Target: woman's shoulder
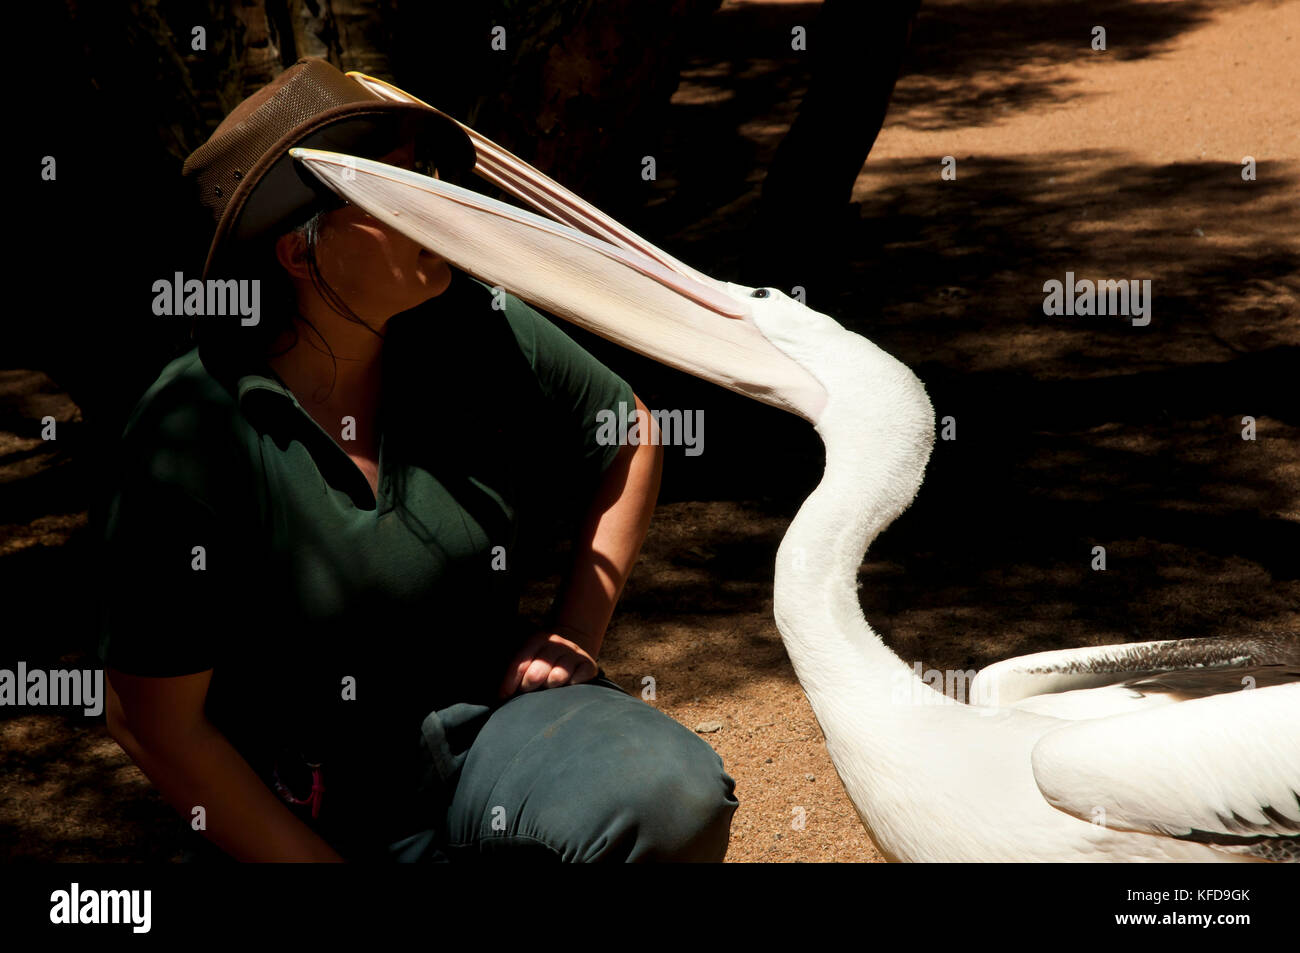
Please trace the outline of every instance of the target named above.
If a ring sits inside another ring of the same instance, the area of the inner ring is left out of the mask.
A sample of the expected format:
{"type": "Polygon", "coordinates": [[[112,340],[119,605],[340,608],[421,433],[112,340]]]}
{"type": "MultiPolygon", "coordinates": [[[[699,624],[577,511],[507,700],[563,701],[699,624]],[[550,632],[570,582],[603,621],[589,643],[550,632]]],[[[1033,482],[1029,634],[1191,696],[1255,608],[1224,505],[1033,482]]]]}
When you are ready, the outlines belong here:
{"type": "Polygon", "coordinates": [[[124,428],[116,455],[122,479],[146,479],[180,485],[195,495],[220,482],[245,454],[241,452],[246,443],[247,425],[228,386],[209,373],[196,347],[169,362],[137,403],[124,428]]]}
{"type": "Polygon", "coordinates": [[[208,371],[200,357],[198,348],[194,348],[170,361],[138,401],[125,426],[123,437],[126,442],[151,441],[163,438],[176,443],[201,443],[234,425],[237,414],[236,402],[229,390],[208,371]]]}

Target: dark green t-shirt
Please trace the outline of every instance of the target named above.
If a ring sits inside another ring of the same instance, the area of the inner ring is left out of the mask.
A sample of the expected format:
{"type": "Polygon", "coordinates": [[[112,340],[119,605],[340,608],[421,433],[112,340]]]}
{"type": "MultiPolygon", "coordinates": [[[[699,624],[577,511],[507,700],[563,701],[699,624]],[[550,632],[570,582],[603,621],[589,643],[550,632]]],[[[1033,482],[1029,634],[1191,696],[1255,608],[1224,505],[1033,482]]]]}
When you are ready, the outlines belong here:
{"type": "Polygon", "coordinates": [[[524,634],[517,609],[526,560],[584,508],[619,448],[597,442],[597,411],[633,406],[630,387],[537,312],[510,295],[498,311],[487,287],[458,273],[447,293],[389,322],[384,348],[378,500],[347,454],[306,412],[266,365],[245,366],[200,347],[170,363],[138,404],[124,433],[105,527],[102,653],[107,666],[137,675],[172,676],[213,669],[208,714],[263,776],[286,750],[329,763],[328,806],[336,819],[354,810],[373,811],[375,793],[402,782],[394,767],[418,740],[423,715],[457,702],[489,702],[524,634]]]}

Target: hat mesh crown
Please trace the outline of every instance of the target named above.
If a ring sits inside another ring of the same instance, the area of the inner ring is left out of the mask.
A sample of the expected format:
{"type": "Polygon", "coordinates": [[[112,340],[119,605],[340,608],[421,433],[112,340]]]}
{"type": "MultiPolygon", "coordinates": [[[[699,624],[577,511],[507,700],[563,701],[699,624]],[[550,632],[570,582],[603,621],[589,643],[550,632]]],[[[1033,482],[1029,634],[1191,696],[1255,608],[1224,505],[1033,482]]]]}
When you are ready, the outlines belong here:
{"type": "Polygon", "coordinates": [[[295,129],[304,128],[315,119],[346,106],[384,101],[321,60],[306,60],[296,64],[236,107],[218,127],[209,139],[186,160],[182,174],[196,177],[200,204],[219,219],[243,176],[272,148],[295,129]]]}

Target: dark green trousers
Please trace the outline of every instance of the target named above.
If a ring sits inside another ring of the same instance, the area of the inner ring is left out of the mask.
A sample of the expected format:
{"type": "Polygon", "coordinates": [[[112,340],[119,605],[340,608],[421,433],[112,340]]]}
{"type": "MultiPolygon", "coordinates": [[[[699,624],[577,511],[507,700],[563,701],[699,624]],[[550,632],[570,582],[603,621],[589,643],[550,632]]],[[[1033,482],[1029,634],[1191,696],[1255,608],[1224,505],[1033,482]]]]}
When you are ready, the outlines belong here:
{"type": "Polygon", "coordinates": [[[731,819],[738,805],[733,782],[715,751],[696,734],[605,678],[603,671],[591,682],[518,695],[496,708],[461,703],[429,714],[422,725],[424,769],[419,794],[426,829],[389,846],[389,858],[401,862],[494,861],[636,862],[721,861],[727,849],[731,819]]]}

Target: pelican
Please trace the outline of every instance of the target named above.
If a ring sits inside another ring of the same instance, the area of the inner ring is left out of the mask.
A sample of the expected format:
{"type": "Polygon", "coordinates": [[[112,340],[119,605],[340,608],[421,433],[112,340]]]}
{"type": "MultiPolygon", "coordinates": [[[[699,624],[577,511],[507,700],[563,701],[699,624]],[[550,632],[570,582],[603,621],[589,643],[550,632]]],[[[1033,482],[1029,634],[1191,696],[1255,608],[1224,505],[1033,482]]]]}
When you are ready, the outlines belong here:
{"type": "MultiPolygon", "coordinates": [[[[824,732],[830,757],[868,834],[889,861],[1244,861],[1300,859],[1300,661],[1282,640],[1233,645],[1214,640],[1189,640],[1043,653],[996,664],[981,674],[968,701],[949,697],[922,680],[873,631],[862,613],[855,578],[870,543],[914,500],[932,449],[935,417],[924,387],[908,368],[864,338],[775,290],[717,281],[679,262],[480,134],[464,126],[477,149],[477,174],[541,212],[536,214],[446,182],[357,157],[305,149],[291,152],[325,186],[477,278],[641,354],[807,419],[825,443],[825,475],[795,516],[777,551],[774,584],[774,618],[799,681],[824,732]]],[[[381,81],[349,73],[383,97],[420,101],[381,81]]]]}

